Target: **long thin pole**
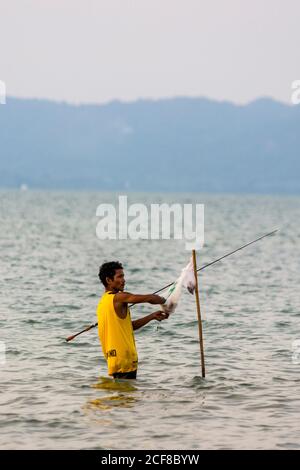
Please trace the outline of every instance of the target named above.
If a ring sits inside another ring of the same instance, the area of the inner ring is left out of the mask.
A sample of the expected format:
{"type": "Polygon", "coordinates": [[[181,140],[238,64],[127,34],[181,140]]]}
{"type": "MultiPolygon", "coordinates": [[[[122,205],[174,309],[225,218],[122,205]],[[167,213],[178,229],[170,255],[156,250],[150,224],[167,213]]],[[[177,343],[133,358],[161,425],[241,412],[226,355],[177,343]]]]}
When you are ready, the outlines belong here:
{"type": "MultiPolygon", "coordinates": [[[[260,240],[277,232],[280,229],[277,229],[264,235],[240,247],[209,263],[205,265],[198,269],[197,268],[197,272],[199,272],[212,265],[235,253],[260,240]]],[[[174,284],[174,281],[166,286],[159,290],[152,294],[156,294],[168,288],[174,284]]]]}
{"type": "Polygon", "coordinates": [[[96,324],[93,324],[89,326],[83,330],[76,334],[68,337],[67,339],[66,337],[66,341],[69,342],[76,338],[78,336],[85,332],[86,332],[98,326],[98,323],[94,323],[96,324]]]}
{"type": "MultiPolygon", "coordinates": [[[[197,269],[197,273],[212,265],[233,254],[260,240],[277,232],[280,229],[277,229],[264,235],[240,247],[209,263],[201,267],[202,268],[197,269]]],[[[83,333],[88,331],[98,326],[98,322],[89,326],[83,330],[78,333],[67,338],[66,339],[67,343],[83,333]]],[[[160,289],[153,293],[153,294],[157,294],[163,291],[175,283],[173,282],[160,289]]]]}
{"type": "Polygon", "coordinates": [[[202,373],[202,377],[205,378],[205,366],[204,349],[203,334],[202,325],[201,312],[200,305],[199,290],[198,281],[197,268],[196,251],[194,250],[192,251],[195,281],[195,292],[197,311],[198,321],[199,341],[200,345],[201,367],[202,373]]]}

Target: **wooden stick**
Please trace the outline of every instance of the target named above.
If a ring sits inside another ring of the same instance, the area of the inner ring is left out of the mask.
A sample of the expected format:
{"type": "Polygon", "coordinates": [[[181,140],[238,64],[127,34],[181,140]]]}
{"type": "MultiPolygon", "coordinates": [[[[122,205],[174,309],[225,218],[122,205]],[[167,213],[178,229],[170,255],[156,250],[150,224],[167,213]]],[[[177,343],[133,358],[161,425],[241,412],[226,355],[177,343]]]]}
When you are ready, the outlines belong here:
{"type": "Polygon", "coordinates": [[[195,288],[196,304],[197,308],[198,324],[199,335],[200,349],[201,361],[202,377],[205,378],[205,363],[204,354],[203,333],[202,328],[201,311],[200,307],[199,290],[198,284],[197,267],[196,252],[194,249],[192,252],[193,257],[193,261],[195,278],[195,288]]]}

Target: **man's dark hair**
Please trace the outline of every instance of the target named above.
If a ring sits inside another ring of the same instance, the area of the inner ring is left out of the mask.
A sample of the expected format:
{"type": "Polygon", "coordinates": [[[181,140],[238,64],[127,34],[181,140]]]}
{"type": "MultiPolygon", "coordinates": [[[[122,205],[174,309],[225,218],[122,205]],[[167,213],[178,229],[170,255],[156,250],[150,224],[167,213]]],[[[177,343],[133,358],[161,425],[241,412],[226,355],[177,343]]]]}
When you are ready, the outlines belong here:
{"type": "Polygon", "coordinates": [[[122,263],[114,261],[112,262],[103,263],[99,270],[99,277],[104,286],[107,287],[106,279],[107,277],[113,280],[116,270],[121,269],[123,269],[122,263]]]}

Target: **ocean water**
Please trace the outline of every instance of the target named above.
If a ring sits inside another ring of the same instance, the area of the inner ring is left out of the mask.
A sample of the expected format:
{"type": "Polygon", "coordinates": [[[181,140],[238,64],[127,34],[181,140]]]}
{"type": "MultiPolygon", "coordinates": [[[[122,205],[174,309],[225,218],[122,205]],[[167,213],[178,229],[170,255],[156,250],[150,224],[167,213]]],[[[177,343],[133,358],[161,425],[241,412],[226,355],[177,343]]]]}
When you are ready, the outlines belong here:
{"type": "MultiPolygon", "coordinates": [[[[101,202],[114,202],[116,195],[108,193],[15,191],[0,191],[0,277],[1,281],[0,330],[1,417],[0,426],[0,449],[300,449],[300,256],[300,197],[187,194],[128,194],[129,202],[205,203],[205,245],[198,255],[199,267],[277,227],[281,231],[202,271],[199,277],[201,307],[207,318],[203,323],[206,367],[206,379],[201,379],[197,318],[194,297],[184,292],[179,308],[167,321],[151,323],[136,333],[139,362],[138,380],[134,381],[113,381],[108,376],[95,329],[66,344],[65,338],[94,322],[97,303],[103,291],[97,277],[99,264],[116,259],[124,263],[128,292],[150,293],[175,280],[190,256],[181,240],[100,241],[96,236],[96,208],[101,202]]],[[[146,305],[132,309],[133,319],[152,312],[154,308],[146,305]]]]}

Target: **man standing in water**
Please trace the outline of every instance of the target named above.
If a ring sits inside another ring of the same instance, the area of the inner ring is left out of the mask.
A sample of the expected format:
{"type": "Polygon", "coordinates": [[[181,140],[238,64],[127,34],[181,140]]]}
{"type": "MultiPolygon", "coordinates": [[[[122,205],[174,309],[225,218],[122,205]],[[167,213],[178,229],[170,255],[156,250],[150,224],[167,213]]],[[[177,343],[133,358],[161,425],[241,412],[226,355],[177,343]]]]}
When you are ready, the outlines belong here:
{"type": "Polygon", "coordinates": [[[108,364],[108,374],[116,378],[136,379],[138,359],[133,330],[134,331],[144,326],[153,320],[161,321],[168,318],[169,314],[159,310],[135,321],[131,321],[130,312],[128,304],[137,304],[141,303],[158,304],[164,304],[166,300],[162,297],[154,294],[142,295],[136,295],[124,291],[125,283],[124,273],[122,264],[118,262],[109,262],[102,265],[99,271],[99,277],[105,288],[105,292],[98,305],[97,311],[99,336],[103,352],[108,364]]]}

